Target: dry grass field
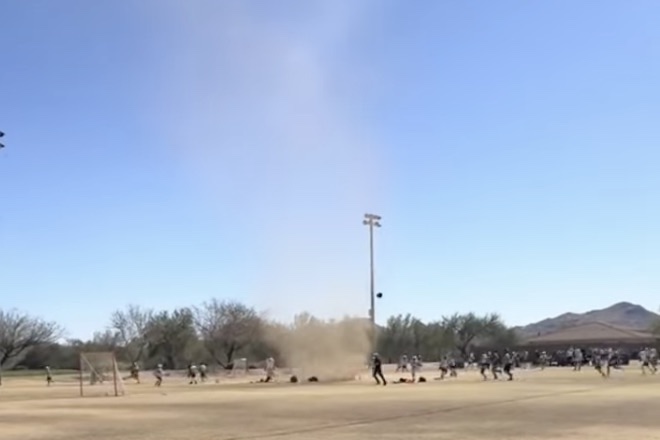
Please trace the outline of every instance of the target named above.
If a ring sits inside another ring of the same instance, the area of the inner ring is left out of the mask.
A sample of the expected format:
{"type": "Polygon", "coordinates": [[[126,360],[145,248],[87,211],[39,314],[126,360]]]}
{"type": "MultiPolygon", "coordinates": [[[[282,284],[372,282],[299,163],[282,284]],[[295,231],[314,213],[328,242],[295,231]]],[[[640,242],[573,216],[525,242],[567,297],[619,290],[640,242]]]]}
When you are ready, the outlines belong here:
{"type": "MultiPolygon", "coordinates": [[[[78,398],[74,384],[58,383],[47,389],[41,378],[9,378],[0,390],[0,440],[58,439],[185,440],[274,439],[318,440],[329,439],[505,439],[575,439],[596,438],[600,440],[630,438],[638,440],[660,438],[660,375],[642,377],[638,368],[631,367],[623,372],[615,372],[609,380],[603,380],[591,369],[576,373],[566,369],[518,370],[518,379],[513,382],[481,382],[477,372],[465,372],[456,380],[434,381],[418,384],[392,384],[385,387],[376,387],[367,376],[355,382],[331,384],[245,384],[212,381],[198,386],[188,386],[183,378],[169,378],[161,389],[154,388],[151,377],[145,374],[145,383],[137,385],[126,383],[128,394],[123,397],[78,398]]],[[[425,374],[428,379],[436,374],[428,366],[425,374]]]]}

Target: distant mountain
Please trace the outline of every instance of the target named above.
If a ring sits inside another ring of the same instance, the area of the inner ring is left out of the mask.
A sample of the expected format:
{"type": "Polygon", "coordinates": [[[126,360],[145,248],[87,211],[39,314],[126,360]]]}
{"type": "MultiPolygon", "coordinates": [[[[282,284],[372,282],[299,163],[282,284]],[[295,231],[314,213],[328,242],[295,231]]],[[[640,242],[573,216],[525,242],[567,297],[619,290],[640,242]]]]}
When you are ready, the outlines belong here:
{"type": "Polygon", "coordinates": [[[565,313],[556,317],[547,319],[521,327],[515,328],[522,337],[531,337],[554,332],[561,329],[578,325],[595,322],[602,322],[619,327],[648,331],[655,321],[660,319],[660,315],[650,311],[641,306],[627,302],[620,302],[604,309],[589,311],[581,314],[573,313],[565,313]]]}

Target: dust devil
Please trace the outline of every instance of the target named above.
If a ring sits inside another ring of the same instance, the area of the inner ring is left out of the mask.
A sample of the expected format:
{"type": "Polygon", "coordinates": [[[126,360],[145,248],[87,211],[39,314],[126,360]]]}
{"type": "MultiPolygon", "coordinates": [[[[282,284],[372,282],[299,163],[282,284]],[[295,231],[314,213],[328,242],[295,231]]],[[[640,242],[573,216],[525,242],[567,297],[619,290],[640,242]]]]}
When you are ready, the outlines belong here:
{"type": "Polygon", "coordinates": [[[372,360],[372,373],[373,377],[376,381],[377,385],[381,385],[381,378],[383,387],[388,384],[383,374],[382,369],[382,362],[378,353],[374,353],[372,360]]]}

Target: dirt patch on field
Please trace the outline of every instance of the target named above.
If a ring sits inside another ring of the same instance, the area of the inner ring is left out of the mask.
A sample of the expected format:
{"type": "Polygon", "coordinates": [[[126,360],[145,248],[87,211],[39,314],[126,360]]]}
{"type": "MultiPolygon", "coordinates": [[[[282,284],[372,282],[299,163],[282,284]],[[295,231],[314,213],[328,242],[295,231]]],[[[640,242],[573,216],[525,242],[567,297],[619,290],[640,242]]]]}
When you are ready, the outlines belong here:
{"type": "Polygon", "coordinates": [[[638,439],[657,438],[660,426],[657,416],[655,389],[660,385],[660,377],[642,377],[634,370],[617,380],[603,381],[590,371],[577,374],[564,370],[548,370],[544,372],[520,372],[518,382],[481,382],[476,372],[465,373],[457,380],[379,387],[367,380],[343,384],[268,385],[256,384],[239,387],[211,384],[195,388],[182,383],[171,383],[161,393],[149,385],[131,386],[133,393],[123,398],[57,399],[42,400],[52,391],[43,387],[39,396],[30,388],[32,400],[4,401],[4,395],[11,383],[0,391],[0,431],[3,440],[48,439],[142,440],[152,438],[163,440],[194,439],[198,440],[297,439],[421,439],[504,439],[513,438],[538,439],[577,439],[597,437],[602,440],[634,436],[638,439]]]}

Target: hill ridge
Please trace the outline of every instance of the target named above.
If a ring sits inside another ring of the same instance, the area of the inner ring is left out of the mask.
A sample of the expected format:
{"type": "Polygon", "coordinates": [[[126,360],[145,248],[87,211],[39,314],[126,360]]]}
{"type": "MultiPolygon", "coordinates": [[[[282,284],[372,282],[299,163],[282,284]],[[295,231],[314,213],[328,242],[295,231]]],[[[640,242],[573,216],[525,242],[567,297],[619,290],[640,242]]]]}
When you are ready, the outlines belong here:
{"type": "Polygon", "coordinates": [[[647,309],[640,305],[625,301],[621,301],[602,309],[594,309],[583,313],[567,312],[554,317],[544,319],[537,322],[516,328],[517,332],[522,336],[527,337],[537,336],[554,332],[564,328],[595,322],[600,322],[612,326],[625,328],[637,331],[648,331],[653,324],[660,319],[660,315],[647,309]]]}

